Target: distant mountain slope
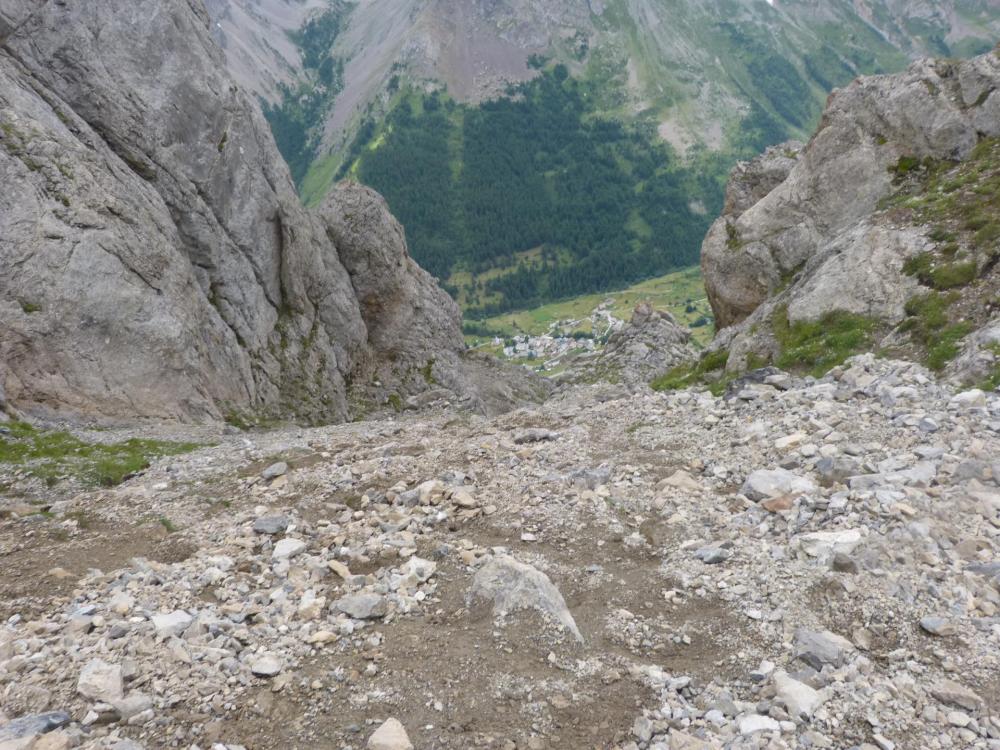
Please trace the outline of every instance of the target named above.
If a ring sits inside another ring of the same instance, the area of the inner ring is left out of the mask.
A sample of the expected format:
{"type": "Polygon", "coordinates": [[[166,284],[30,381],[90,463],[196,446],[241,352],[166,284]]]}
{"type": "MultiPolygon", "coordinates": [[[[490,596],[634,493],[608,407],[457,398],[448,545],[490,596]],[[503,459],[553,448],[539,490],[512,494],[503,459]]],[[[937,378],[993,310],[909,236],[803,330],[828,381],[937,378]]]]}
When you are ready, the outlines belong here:
{"type": "Polygon", "coordinates": [[[622,114],[653,110],[662,123],[662,134],[678,147],[700,142],[719,147],[726,139],[720,124],[737,120],[754,101],[805,133],[806,99],[821,101],[827,90],[860,74],[900,69],[908,59],[928,55],[968,56],[988,50],[1000,35],[1000,8],[989,0],[757,0],[588,0],[359,0],[353,3],[318,0],[210,0],[209,6],[238,79],[274,103],[279,99],[276,83],[307,74],[289,36],[309,18],[330,9],[349,8],[348,22],[331,45],[331,55],[343,63],[343,82],[321,122],[324,149],[343,145],[345,133],[368,105],[379,101],[395,75],[442,84],[457,101],[476,102],[502,94],[507,84],[532,78],[531,55],[545,55],[571,66],[572,74],[608,83],[602,94],[607,111],[622,114]]]}
{"type": "Polygon", "coordinates": [[[240,80],[260,95],[279,146],[307,203],[318,203],[337,179],[350,176],[378,188],[407,228],[414,258],[449,284],[466,306],[487,314],[573,294],[608,289],[694,262],[709,215],[719,211],[725,174],[736,161],[789,138],[806,138],[815,126],[828,92],[862,74],[899,71],[913,58],[931,54],[965,56],[989,50],[1000,35],[1000,5],[984,0],[783,1],[779,0],[533,0],[211,0],[218,35],[240,80]]]}

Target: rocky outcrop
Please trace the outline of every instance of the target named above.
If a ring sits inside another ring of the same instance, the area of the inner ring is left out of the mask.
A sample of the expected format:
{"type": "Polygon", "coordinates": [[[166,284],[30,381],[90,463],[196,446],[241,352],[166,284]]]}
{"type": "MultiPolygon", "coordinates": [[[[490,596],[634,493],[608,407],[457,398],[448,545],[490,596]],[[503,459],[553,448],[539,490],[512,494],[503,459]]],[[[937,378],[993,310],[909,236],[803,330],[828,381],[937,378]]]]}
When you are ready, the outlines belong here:
{"type": "Polygon", "coordinates": [[[208,33],[209,18],[200,0],[139,0],[123,5],[106,0],[75,4],[5,0],[0,5],[0,173],[5,188],[0,200],[0,381],[10,405],[32,415],[217,420],[231,413],[295,417],[311,421],[344,419],[351,412],[349,386],[369,401],[428,387],[411,373],[436,361],[460,394],[469,385],[457,310],[446,294],[409,258],[403,233],[380,198],[359,186],[341,186],[315,214],[302,208],[258,106],[227,74],[223,57],[208,33]]]}
{"type": "Polygon", "coordinates": [[[633,386],[647,383],[678,365],[696,358],[697,352],[691,343],[691,332],[679,324],[670,313],[657,310],[647,303],[640,303],[635,309],[628,325],[611,336],[597,361],[598,368],[616,374],[625,385],[633,386]]]}
{"type": "Polygon", "coordinates": [[[637,305],[628,324],[610,335],[605,346],[601,349],[574,357],[566,370],[553,376],[552,380],[560,384],[587,383],[603,380],[626,386],[631,389],[641,388],[678,365],[696,360],[699,353],[691,342],[691,332],[677,322],[669,312],[657,310],[645,301],[637,305]]]}
{"type": "Polygon", "coordinates": [[[734,252],[742,243],[737,225],[739,218],[786,180],[796,163],[802,148],[801,144],[789,143],[767,149],[763,154],[751,161],[738,164],[733,170],[727,185],[723,214],[712,226],[703,245],[701,261],[706,288],[718,328],[725,328],[744,318],[760,305],[780,279],[780,275],[761,255],[760,248],[748,247],[745,252],[734,252]]]}
{"type": "Polygon", "coordinates": [[[880,209],[880,202],[894,191],[900,163],[933,160],[958,162],[966,159],[983,138],[1000,136],[1000,57],[992,52],[965,62],[921,60],[899,75],[862,78],[831,96],[817,133],[803,149],[794,144],[771,149],[753,162],[736,168],[728,190],[725,213],[714,223],[702,247],[702,265],[708,293],[721,332],[715,346],[730,346],[729,370],[745,367],[749,354],[774,355],[777,349],[770,330],[775,311],[787,311],[787,322],[814,321],[839,310],[895,325],[905,317],[905,302],[919,290],[918,280],[904,273],[906,261],[934,247],[927,227],[895,221],[880,209]]]}

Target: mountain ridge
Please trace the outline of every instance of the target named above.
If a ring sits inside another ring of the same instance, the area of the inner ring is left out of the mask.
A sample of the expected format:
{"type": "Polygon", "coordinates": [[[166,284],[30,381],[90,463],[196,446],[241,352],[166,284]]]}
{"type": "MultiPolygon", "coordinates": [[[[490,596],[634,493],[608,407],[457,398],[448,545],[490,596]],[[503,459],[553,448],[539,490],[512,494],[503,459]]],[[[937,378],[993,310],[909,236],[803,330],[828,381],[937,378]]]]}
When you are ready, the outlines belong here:
{"type": "MultiPolygon", "coordinates": [[[[900,69],[903,61],[928,54],[968,54],[988,50],[1000,33],[1000,17],[976,0],[912,1],[859,0],[829,3],[714,0],[707,6],[681,3],[669,6],[650,0],[613,0],[581,4],[555,0],[464,3],[451,0],[369,0],[347,5],[344,30],[332,39],[331,55],[344,62],[344,84],[322,124],[321,151],[342,147],[352,134],[346,126],[377,99],[394,75],[407,75],[428,85],[443,85],[457,101],[476,103],[503,94],[508,84],[524,82],[536,75],[528,61],[538,54],[568,65],[576,77],[609,77],[615,81],[604,94],[610,111],[633,114],[651,108],[658,113],[660,133],[681,152],[697,141],[718,149],[726,137],[717,125],[737,119],[736,114],[754,100],[770,109],[785,103],[759,79],[768,72],[745,54],[763,56],[764,65],[778,65],[786,57],[812,91],[802,92],[815,103],[821,101],[819,88],[828,90],[858,74],[900,69]],[[780,56],[768,62],[769,51],[780,56]]],[[[265,11],[291,8],[308,16],[307,6],[273,0],[213,0],[216,18],[252,7],[265,11]]],[[[259,14],[258,23],[280,35],[294,31],[295,18],[270,26],[259,14]]],[[[265,83],[253,89],[275,104],[278,98],[276,90],[265,83]]],[[[219,32],[223,40],[241,27],[232,22],[219,32]]],[[[799,136],[808,132],[809,124],[792,122],[799,136]]],[[[296,68],[295,55],[287,54],[285,66],[296,68]]]]}
{"type": "Polygon", "coordinates": [[[303,209],[256,102],[228,76],[221,52],[209,36],[210,19],[200,0],[141,0],[120,11],[108,0],[82,4],[5,2],[0,52],[0,173],[9,189],[0,196],[0,354],[0,373],[7,409],[46,418],[92,419],[271,420],[336,421],[446,384],[472,408],[490,411],[539,386],[525,373],[499,385],[488,366],[465,360],[458,307],[409,256],[403,232],[378,194],[359,185],[344,184],[316,210],[303,209]]]}

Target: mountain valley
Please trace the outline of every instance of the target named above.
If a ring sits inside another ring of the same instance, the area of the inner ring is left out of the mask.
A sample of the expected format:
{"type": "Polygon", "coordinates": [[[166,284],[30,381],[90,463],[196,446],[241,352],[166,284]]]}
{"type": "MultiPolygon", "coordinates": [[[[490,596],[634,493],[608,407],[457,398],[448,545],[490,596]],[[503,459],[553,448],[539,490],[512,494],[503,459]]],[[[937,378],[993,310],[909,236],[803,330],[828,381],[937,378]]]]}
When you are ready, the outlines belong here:
{"type": "Polygon", "coordinates": [[[351,6],[317,0],[0,0],[0,461],[0,750],[1000,750],[1000,51],[992,2],[747,2],[363,1],[351,6]],[[774,54],[803,77],[827,22],[838,24],[836,59],[899,72],[842,79],[832,95],[812,76],[807,97],[772,101],[752,55],[727,73],[732,88],[690,74],[716,57],[704,18],[747,34],[774,33],[774,54]],[[351,160],[311,154],[297,186],[288,143],[336,150],[330,91],[380,103],[351,160]],[[781,126],[767,138],[738,126],[713,145],[711,108],[737,99],[781,126]],[[591,66],[627,38],[618,78],[597,87],[591,66]],[[311,110],[323,127],[281,131],[275,121],[311,110]],[[301,191],[320,168],[328,183],[304,206],[301,191]],[[442,284],[415,259],[433,242],[446,243],[427,258],[442,284]],[[503,238],[521,232],[524,248],[509,254],[503,238]]]}
{"type": "Polygon", "coordinates": [[[610,290],[694,264],[708,220],[717,213],[730,166],[790,137],[806,138],[816,124],[826,94],[860,74],[899,71],[913,58],[925,54],[966,56],[989,49],[1000,33],[999,9],[983,1],[837,3],[740,1],[703,3],[629,2],[466,2],[395,0],[353,3],[340,0],[322,7],[283,0],[236,0],[211,5],[231,69],[265,100],[265,112],[306,202],[319,202],[335,180],[350,176],[378,189],[407,228],[414,258],[443,282],[473,319],[583,294],[610,290]]]}

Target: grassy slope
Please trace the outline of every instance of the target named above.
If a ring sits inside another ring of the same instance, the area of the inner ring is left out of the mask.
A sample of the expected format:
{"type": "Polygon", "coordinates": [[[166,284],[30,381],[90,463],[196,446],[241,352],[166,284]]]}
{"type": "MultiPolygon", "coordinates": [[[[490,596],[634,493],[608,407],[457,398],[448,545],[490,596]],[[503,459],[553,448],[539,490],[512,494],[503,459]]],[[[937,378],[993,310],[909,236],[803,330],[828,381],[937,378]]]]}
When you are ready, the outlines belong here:
{"type": "MultiPolygon", "coordinates": [[[[614,300],[609,309],[614,316],[626,320],[630,319],[632,311],[637,304],[644,301],[651,303],[655,308],[671,312],[682,324],[687,325],[710,313],[699,268],[691,268],[645,281],[620,291],[587,295],[548,304],[529,310],[504,314],[482,321],[486,326],[509,336],[521,333],[539,335],[548,331],[551,324],[557,321],[580,320],[585,322],[572,330],[590,331],[589,316],[604,300],[614,300]],[[697,309],[694,313],[686,311],[690,300],[697,309]]],[[[711,324],[691,330],[697,343],[705,344],[712,336],[711,324]]],[[[467,337],[471,344],[483,340],[478,337],[467,337]]]]}
{"type": "Polygon", "coordinates": [[[64,479],[76,479],[85,484],[101,486],[115,486],[131,475],[147,468],[153,459],[190,452],[201,446],[191,443],[180,443],[135,439],[113,444],[92,443],[84,442],[68,432],[39,430],[25,423],[15,422],[0,426],[0,465],[11,465],[52,485],[64,479]]]}

